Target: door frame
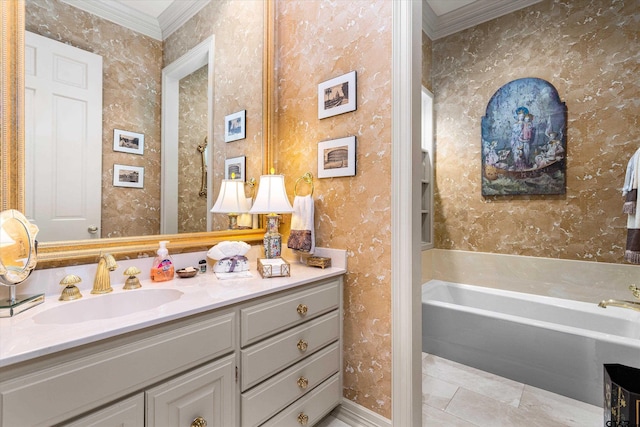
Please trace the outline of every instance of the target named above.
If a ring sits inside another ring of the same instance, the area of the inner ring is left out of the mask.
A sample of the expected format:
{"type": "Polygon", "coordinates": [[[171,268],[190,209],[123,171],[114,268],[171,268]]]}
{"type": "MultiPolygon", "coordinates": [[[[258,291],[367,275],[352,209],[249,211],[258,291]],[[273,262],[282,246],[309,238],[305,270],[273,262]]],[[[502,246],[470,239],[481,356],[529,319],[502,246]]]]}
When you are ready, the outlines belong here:
{"type": "Polygon", "coordinates": [[[421,88],[422,32],[421,27],[422,1],[394,1],[392,15],[392,218],[391,248],[392,254],[391,292],[392,298],[392,425],[403,426],[422,426],[421,317],[421,301],[420,282],[421,278],[420,223],[421,105],[421,88]]]}

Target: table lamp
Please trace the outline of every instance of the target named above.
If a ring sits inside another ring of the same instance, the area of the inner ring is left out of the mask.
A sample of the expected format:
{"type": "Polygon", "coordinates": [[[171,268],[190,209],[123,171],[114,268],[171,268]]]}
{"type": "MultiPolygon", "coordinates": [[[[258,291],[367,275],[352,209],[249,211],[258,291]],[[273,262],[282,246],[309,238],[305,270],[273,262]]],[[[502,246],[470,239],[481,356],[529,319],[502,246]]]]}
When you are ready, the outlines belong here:
{"type": "Polygon", "coordinates": [[[237,228],[237,220],[238,214],[247,212],[250,206],[245,195],[244,187],[245,183],[241,180],[229,179],[222,180],[222,181],[218,197],[210,212],[215,213],[227,213],[229,218],[229,229],[233,229],[237,228]]]}
{"type": "Polygon", "coordinates": [[[254,214],[266,214],[267,222],[267,231],[265,234],[263,242],[265,251],[265,259],[276,258],[281,256],[282,236],[278,231],[279,223],[279,214],[292,213],[293,209],[287,197],[284,181],[284,175],[261,175],[257,195],[253,206],[248,212],[254,214]]]}

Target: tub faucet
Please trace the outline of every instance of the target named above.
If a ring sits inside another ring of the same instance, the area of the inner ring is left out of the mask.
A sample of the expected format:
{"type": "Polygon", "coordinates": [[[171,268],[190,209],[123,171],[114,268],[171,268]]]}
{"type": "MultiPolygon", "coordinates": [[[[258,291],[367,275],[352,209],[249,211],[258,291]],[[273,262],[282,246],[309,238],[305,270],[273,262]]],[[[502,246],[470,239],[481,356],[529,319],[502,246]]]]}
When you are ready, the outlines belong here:
{"type": "MultiPolygon", "coordinates": [[[[597,305],[600,307],[605,308],[608,306],[613,306],[625,308],[640,311],[640,301],[634,301],[622,300],[611,299],[607,300],[603,300],[597,305]]],[[[640,299],[640,289],[634,285],[630,285],[629,289],[636,298],[640,299]]]]}
{"type": "Polygon", "coordinates": [[[112,292],[113,290],[110,283],[110,271],[115,270],[118,266],[113,256],[107,253],[108,254],[101,254],[99,260],[93,285],[92,294],[102,294],[112,292]]]}

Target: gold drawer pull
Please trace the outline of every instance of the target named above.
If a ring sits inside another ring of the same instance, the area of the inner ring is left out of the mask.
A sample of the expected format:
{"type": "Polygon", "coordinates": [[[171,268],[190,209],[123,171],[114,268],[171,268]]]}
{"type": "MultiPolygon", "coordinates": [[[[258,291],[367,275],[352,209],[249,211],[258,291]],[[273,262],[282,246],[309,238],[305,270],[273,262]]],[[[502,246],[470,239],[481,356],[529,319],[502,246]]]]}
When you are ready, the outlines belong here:
{"type": "Polygon", "coordinates": [[[297,420],[302,426],[307,425],[309,419],[308,415],[304,414],[305,413],[300,413],[297,418],[297,420]]]}
{"type": "Polygon", "coordinates": [[[306,351],[308,347],[308,343],[305,341],[306,340],[300,339],[297,344],[297,348],[302,352],[304,352],[306,351]]]}
{"type": "Polygon", "coordinates": [[[207,423],[205,419],[203,417],[197,416],[192,422],[190,427],[207,427],[207,423]]]}
{"type": "Polygon", "coordinates": [[[301,377],[297,379],[297,384],[301,389],[305,389],[307,388],[309,383],[308,379],[302,376],[301,377]]]}
{"type": "Polygon", "coordinates": [[[306,315],[308,311],[308,308],[306,304],[299,304],[296,309],[297,313],[301,315],[302,316],[306,315]]]}

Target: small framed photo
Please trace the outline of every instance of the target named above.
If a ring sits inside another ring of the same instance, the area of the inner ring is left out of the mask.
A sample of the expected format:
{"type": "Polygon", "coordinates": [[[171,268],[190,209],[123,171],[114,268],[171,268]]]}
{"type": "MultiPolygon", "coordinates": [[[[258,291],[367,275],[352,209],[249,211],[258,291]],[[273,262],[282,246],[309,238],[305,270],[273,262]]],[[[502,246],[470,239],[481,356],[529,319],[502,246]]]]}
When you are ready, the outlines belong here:
{"type": "Polygon", "coordinates": [[[351,136],[338,139],[320,142],[318,145],[318,178],[324,178],[350,176],[355,176],[356,172],[356,136],[351,136]]]}
{"type": "Polygon", "coordinates": [[[114,129],[114,134],[113,147],[114,151],[143,155],[144,149],[144,134],[127,131],[118,129],[114,129]]]}
{"type": "Polygon", "coordinates": [[[225,116],[225,142],[230,142],[246,138],[246,109],[238,112],[225,116]]]}
{"type": "Polygon", "coordinates": [[[240,156],[238,157],[230,158],[225,160],[225,179],[232,179],[237,180],[246,181],[246,174],[245,170],[246,166],[246,156],[240,156]]]}
{"type": "Polygon", "coordinates": [[[356,110],[356,71],[353,71],[322,83],[318,85],[318,117],[321,119],[337,115],[356,110]]]}
{"type": "Polygon", "coordinates": [[[113,185],[117,187],[143,188],[144,184],[144,167],[122,165],[114,164],[113,177],[113,185]]]}

